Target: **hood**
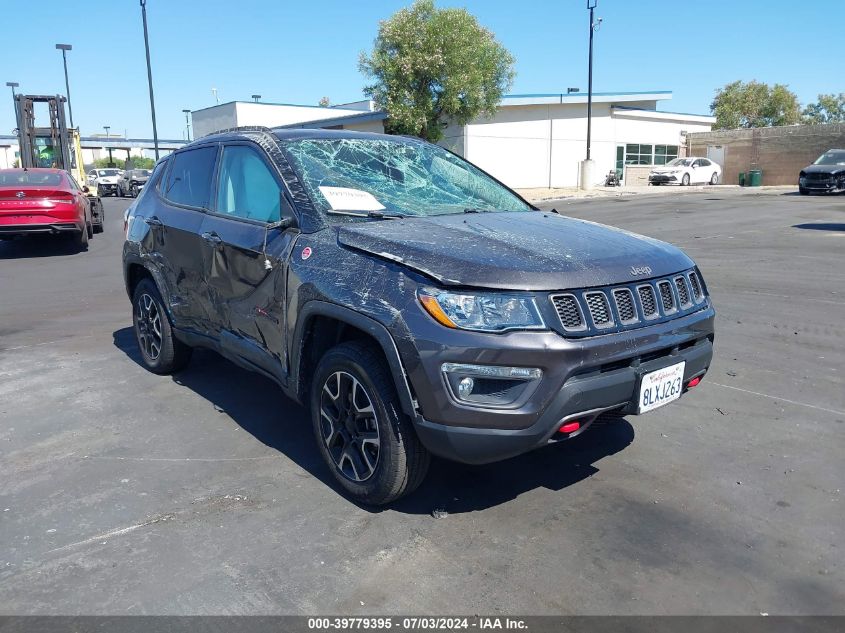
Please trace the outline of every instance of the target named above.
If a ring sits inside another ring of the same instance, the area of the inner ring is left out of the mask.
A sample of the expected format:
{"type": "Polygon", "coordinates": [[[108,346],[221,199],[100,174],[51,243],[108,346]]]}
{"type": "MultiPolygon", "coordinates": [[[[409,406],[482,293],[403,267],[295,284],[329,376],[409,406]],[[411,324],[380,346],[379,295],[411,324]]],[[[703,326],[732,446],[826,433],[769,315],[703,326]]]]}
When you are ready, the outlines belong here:
{"type": "Polygon", "coordinates": [[[340,245],[400,263],[434,279],[443,285],[532,291],[573,289],[623,283],[681,271],[695,265],[682,251],[668,244],[611,227],[545,212],[512,212],[504,213],[464,214],[435,217],[372,221],[345,225],[338,228],[338,241],[340,245]],[[632,268],[650,267],[651,273],[638,276],[632,274],[632,268]]]}
{"type": "Polygon", "coordinates": [[[675,171],[681,171],[685,168],[682,166],[659,166],[651,169],[651,172],[656,173],[667,173],[675,171]]]}
{"type": "Polygon", "coordinates": [[[133,176],[129,179],[133,182],[140,183],[138,184],[143,184],[147,182],[149,178],[149,176],[133,176]]]}
{"type": "Polygon", "coordinates": [[[840,172],[845,172],[845,165],[809,165],[801,170],[804,174],[811,173],[833,174],[840,172]]]}
{"type": "Polygon", "coordinates": [[[97,178],[98,182],[100,182],[104,184],[116,184],[118,179],[118,177],[114,176],[105,176],[97,178]]]}

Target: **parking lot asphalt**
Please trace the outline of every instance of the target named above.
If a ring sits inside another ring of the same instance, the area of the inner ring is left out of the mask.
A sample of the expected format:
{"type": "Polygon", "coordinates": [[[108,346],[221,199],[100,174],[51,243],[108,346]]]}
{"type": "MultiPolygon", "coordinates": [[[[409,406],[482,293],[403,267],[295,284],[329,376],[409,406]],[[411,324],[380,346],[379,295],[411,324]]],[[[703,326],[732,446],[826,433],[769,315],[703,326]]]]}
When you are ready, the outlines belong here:
{"type": "Polygon", "coordinates": [[[699,263],[718,311],[715,361],[705,381],[678,403],[647,415],[598,424],[582,437],[498,464],[475,468],[436,460],[420,491],[380,511],[359,507],[342,497],[319,458],[305,411],[285,398],[275,385],[208,352],[198,352],[189,368],[174,377],[156,376],[140,367],[121,272],[121,217],[128,201],[107,199],[106,233],[95,237],[87,253],[56,252],[51,241],[0,243],[0,614],[371,614],[384,613],[491,614],[845,614],[845,468],[845,198],[760,195],[714,189],[698,193],[544,203],[563,213],[632,230],[680,245],[699,263]],[[448,511],[446,518],[433,518],[435,508],[448,511]]]}

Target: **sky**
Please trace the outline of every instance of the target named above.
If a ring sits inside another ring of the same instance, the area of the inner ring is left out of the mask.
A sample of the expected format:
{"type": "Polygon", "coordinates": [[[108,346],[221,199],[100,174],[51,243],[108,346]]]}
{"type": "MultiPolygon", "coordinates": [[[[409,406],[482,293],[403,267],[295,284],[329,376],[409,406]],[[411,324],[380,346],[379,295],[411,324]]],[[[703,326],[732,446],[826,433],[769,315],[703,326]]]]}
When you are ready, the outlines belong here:
{"type": "MultiPolygon", "coordinates": [[[[371,49],[379,23],[411,0],[308,0],[146,0],[159,138],[180,140],[185,134],[185,108],[195,110],[214,105],[213,86],[221,102],[250,99],[251,94],[262,94],[262,101],[316,105],[324,95],[337,104],[361,99],[365,80],[357,68],[359,52],[371,49]]],[[[845,71],[841,63],[843,0],[623,0],[599,0],[595,15],[604,19],[595,37],[594,86],[595,92],[672,90],[674,99],[657,104],[661,110],[707,114],[716,89],[736,79],[788,84],[804,105],[821,93],[845,93],[845,71]]],[[[71,43],[68,61],[74,121],[84,135],[105,132],[152,138],[152,130],[139,0],[0,0],[5,28],[0,45],[0,92],[0,134],[10,134],[15,126],[9,81],[20,82],[19,90],[32,94],[65,94],[62,60],[55,43],[71,43]]],[[[573,86],[587,91],[588,14],[585,0],[438,0],[438,6],[465,7],[505,45],[515,57],[517,74],[511,93],[560,93],[573,86]]]]}

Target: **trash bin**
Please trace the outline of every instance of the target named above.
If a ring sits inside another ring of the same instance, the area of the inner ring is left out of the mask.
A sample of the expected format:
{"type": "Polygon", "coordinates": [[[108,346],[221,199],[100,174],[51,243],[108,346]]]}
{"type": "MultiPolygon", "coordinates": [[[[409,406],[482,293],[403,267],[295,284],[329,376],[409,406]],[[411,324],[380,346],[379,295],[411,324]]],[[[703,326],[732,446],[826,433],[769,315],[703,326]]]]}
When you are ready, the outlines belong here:
{"type": "Polygon", "coordinates": [[[744,172],[739,172],[738,181],[739,186],[745,186],[746,184],[746,173],[744,172]]]}
{"type": "Polygon", "coordinates": [[[748,186],[755,187],[761,186],[762,182],[762,177],[763,173],[762,170],[750,170],[748,173],[748,186]]]}

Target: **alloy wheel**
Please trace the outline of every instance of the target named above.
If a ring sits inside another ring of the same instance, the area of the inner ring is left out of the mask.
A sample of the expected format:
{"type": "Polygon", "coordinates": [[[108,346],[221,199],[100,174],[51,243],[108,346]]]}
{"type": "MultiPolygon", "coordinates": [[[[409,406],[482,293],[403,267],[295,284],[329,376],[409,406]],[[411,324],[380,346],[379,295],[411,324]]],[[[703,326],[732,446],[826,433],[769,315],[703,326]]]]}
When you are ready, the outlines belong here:
{"type": "Polygon", "coordinates": [[[136,306],[136,329],[139,342],[146,356],[153,362],[157,360],[161,352],[162,346],[161,314],[158,304],[149,294],[144,293],[139,296],[136,306]]]}
{"type": "Polygon", "coordinates": [[[322,439],[338,471],[351,481],[362,482],[372,477],[378,465],[380,449],[380,441],[377,421],[372,399],[362,383],[352,375],[344,371],[336,371],[328,376],[323,386],[320,399],[320,427],[322,439]]]}

